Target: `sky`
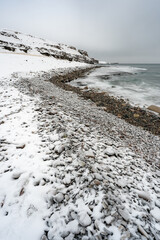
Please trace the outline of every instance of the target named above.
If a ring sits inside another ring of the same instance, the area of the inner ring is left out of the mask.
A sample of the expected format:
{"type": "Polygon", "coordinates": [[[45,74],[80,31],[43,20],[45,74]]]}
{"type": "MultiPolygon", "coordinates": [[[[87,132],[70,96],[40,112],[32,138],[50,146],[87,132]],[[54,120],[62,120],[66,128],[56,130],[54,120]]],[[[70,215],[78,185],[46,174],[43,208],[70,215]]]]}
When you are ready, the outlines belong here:
{"type": "Polygon", "coordinates": [[[25,0],[0,0],[0,30],[5,29],[14,30],[51,40],[54,42],[69,44],[81,49],[87,50],[90,56],[109,62],[130,63],[160,63],[160,0],[25,0]]]}

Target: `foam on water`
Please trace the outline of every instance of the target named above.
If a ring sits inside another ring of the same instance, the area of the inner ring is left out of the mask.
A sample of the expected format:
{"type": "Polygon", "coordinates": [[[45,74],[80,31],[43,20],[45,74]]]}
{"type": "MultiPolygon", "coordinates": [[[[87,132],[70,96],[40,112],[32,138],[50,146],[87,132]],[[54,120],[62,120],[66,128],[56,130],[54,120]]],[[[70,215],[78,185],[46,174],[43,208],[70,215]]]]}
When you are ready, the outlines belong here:
{"type": "Polygon", "coordinates": [[[84,78],[78,79],[71,82],[72,85],[81,87],[88,86],[89,88],[93,88],[101,91],[105,91],[115,96],[129,100],[131,104],[143,106],[148,106],[153,104],[159,106],[160,106],[160,65],[156,64],[150,64],[145,65],[135,65],[127,66],[125,65],[107,66],[99,68],[94,71],[88,76],[84,78]]]}

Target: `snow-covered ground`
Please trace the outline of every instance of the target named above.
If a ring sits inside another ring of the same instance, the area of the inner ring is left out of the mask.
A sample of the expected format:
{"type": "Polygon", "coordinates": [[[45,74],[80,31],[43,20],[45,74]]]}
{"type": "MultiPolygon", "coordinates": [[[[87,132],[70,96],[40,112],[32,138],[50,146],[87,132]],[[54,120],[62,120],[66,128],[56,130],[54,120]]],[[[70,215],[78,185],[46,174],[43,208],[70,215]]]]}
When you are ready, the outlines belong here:
{"type": "Polygon", "coordinates": [[[13,54],[0,53],[0,64],[1,68],[0,73],[0,77],[8,76],[13,73],[16,72],[27,73],[31,72],[44,71],[48,71],[52,69],[64,68],[77,67],[77,66],[84,67],[88,65],[85,63],[74,62],[70,62],[66,60],[58,60],[54,58],[45,57],[39,56],[19,55],[13,54]]]}
{"type": "Polygon", "coordinates": [[[58,72],[60,68],[64,70],[69,67],[88,67],[85,64],[52,59],[48,58],[10,54],[0,54],[1,75],[0,80],[0,213],[0,239],[5,240],[51,239],[58,240],[73,240],[80,239],[84,240],[95,239],[123,240],[132,239],[160,239],[160,172],[156,164],[160,159],[160,138],[128,124],[96,107],[92,102],[80,99],[76,94],[59,89],[47,80],[52,73],[51,68],[58,72]],[[153,164],[146,163],[152,158],[153,164]],[[121,139],[122,132],[126,138],[121,139]]]}

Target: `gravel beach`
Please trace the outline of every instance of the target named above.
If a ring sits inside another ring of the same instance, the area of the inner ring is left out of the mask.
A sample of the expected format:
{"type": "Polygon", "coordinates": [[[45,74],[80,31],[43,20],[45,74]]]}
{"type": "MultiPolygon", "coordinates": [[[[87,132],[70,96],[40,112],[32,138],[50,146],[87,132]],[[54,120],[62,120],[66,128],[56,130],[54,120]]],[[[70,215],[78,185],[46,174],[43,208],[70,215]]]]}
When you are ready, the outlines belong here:
{"type": "Polygon", "coordinates": [[[2,95],[1,104],[1,112],[8,105],[8,113],[1,119],[0,128],[2,136],[0,144],[1,150],[1,165],[0,178],[4,185],[1,191],[1,201],[0,216],[4,218],[0,228],[0,238],[10,239],[13,232],[23,239],[31,238],[44,240],[51,239],[57,240],[62,239],[68,240],[81,239],[85,240],[94,239],[124,240],[131,239],[159,239],[160,235],[160,172],[159,168],[160,152],[160,138],[141,128],[131,125],[111,114],[106,112],[90,100],[84,100],[75,93],[63,90],[49,81],[49,79],[63,69],[54,71],[31,74],[25,77],[20,74],[13,74],[10,79],[1,80],[1,91],[2,95]],[[24,224],[31,227],[29,231],[25,231],[24,224]],[[12,140],[7,139],[6,131],[11,136],[12,140]],[[23,218],[23,224],[21,224],[20,214],[23,218]],[[22,237],[25,232],[27,238],[22,237]],[[20,223],[21,229],[16,226],[20,223]],[[12,222],[11,226],[6,226],[12,222]]]}

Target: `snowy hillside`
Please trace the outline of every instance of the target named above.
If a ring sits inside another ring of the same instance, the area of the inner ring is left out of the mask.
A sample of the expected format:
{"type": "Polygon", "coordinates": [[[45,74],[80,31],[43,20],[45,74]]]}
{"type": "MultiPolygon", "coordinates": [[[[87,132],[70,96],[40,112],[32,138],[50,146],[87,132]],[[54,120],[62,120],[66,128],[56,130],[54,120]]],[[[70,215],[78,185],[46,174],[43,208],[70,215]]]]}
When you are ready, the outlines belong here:
{"type": "Polygon", "coordinates": [[[5,30],[0,32],[0,52],[7,52],[20,54],[24,54],[40,56],[44,56],[71,61],[82,62],[91,64],[98,63],[98,61],[93,58],[89,57],[87,52],[83,50],[77,50],[75,47],[62,44],[56,44],[50,41],[24,34],[17,32],[5,30]]]}

